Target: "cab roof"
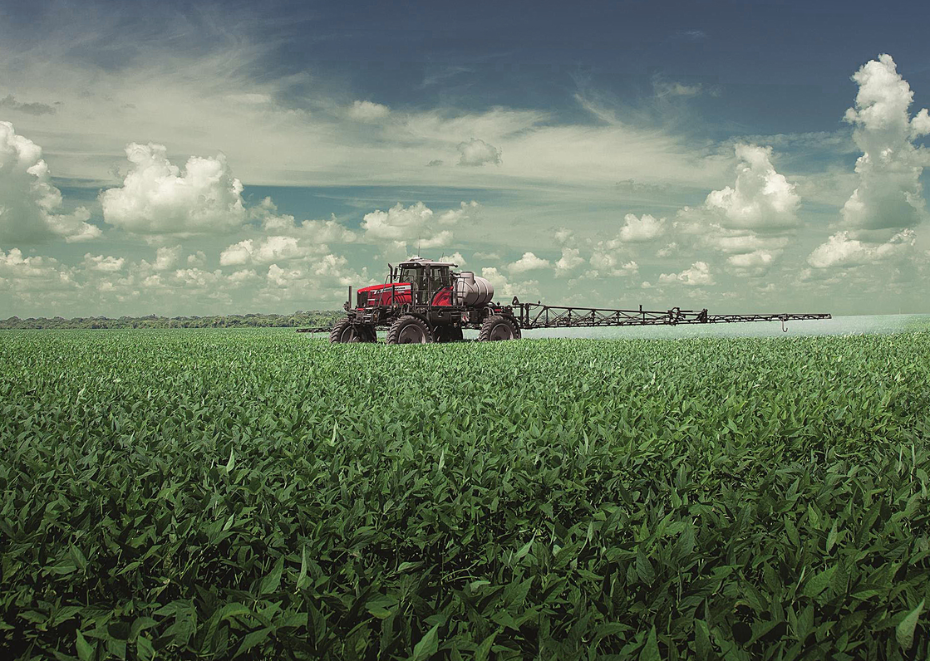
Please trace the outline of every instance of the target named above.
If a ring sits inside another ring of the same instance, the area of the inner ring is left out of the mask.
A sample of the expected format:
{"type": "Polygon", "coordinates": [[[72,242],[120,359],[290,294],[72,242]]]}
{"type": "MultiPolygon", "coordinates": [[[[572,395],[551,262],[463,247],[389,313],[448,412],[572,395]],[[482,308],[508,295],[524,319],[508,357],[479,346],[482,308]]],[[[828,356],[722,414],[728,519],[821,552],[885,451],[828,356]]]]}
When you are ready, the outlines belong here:
{"type": "Polygon", "coordinates": [[[400,267],[436,266],[458,267],[458,264],[447,262],[433,260],[425,258],[411,258],[400,263],[400,267]]]}

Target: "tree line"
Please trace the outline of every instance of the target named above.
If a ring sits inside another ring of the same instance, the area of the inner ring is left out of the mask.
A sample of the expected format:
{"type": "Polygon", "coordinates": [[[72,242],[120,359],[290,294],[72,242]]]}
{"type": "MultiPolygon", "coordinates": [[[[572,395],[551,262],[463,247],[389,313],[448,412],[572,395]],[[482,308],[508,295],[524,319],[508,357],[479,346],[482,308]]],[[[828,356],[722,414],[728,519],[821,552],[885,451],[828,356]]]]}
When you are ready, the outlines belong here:
{"type": "Polygon", "coordinates": [[[152,315],[139,317],[123,316],[118,318],[98,317],[76,317],[68,319],[58,316],[50,318],[40,317],[19,318],[15,316],[0,321],[0,329],[151,329],[174,328],[237,328],[260,327],[329,327],[345,314],[340,311],[298,311],[292,314],[283,315],[275,314],[258,314],[168,317],[152,315]]]}

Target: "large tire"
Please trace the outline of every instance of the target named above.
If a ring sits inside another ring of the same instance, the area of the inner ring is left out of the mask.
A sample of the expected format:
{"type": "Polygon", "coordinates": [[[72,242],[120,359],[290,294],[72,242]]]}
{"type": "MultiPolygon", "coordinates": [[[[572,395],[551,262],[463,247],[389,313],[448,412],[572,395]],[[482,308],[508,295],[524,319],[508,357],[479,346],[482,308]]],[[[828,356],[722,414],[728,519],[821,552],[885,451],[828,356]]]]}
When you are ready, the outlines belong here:
{"type": "Polygon", "coordinates": [[[389,329],[386,338],[386,344],[423,344],[433,342],[433,337],[426,323],[417,317],[410,315],[404,315],[395,320],[389,329]]]}
{"type": "Polygon", "coordinates": [[[374,326],[355,325],[347,318],[343,318],[336,323],[330,333],[330,343],[343,343],[376,342],[376,336],[374,326]]]}
{"type": "Polygon", "coordinates": [[[464,338],[462,328],[448,325],[439,325],[433,329],[434,342],[439,343],[444,343],[462,341],[464,338]]]}
{"type": "Polygon", "coordinates": [[[521,333],[519,328],[509,318],[499,315],[492,315],[483,322],[479,335],[479,341],[496,341],[521,339],[521,333]]]}

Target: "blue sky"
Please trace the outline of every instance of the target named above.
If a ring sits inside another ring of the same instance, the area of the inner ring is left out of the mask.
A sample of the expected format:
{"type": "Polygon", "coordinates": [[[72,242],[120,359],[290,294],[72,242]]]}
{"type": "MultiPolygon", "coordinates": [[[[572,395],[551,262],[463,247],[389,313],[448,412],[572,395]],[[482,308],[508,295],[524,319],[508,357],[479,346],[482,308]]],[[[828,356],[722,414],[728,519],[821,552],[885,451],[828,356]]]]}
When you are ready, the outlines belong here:
{"type": "Polygon", "coordinates": [[[501,296],[596,305],[709,307],[712,311],[928,312],[930,237],[925,203],[930,66],[925,27],[930,11],[921,3],[886,4],[762,2],[500,4],[382,3],[360,4],[254,3],[0,3],[0,161],[0,316],[237,313],[339,307],[347,285],[362,286],[381,278],[386,263],[416,253],[452,256],[491,279],[501,296]]]}

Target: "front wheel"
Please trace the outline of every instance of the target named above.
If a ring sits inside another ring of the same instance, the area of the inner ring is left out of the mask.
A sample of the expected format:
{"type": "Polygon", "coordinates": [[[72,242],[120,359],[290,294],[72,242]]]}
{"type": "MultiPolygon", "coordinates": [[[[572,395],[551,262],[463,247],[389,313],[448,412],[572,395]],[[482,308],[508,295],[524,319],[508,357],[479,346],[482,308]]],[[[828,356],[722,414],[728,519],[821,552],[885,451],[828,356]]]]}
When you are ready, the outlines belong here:
{"type": "Polygon", "coordinates": [[[426,323],[417,317],[410,315],[403,315],[396,320],[389,329],[386,338],[386,344],[421,344],[430,343],[434,340],[426,323]]]}
{"type": "Polygon", "coordinates": [[[353,324],[347,317],[338,321],[334,326],[330,334],[330,343],[357,343],[362,342],[366,343],[375,342],[377,338],[374,326],[359,325],[353,324]]]}
{"type": "Polygon", "coordinates": [[[498,341],[520,339],[521,335],[520,329],[515,325],[513,321],[506,317],[498,315],[489,316],[483,323],[479,335],[479,341],[498,341]]]}

